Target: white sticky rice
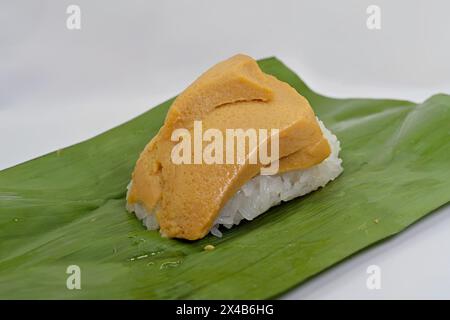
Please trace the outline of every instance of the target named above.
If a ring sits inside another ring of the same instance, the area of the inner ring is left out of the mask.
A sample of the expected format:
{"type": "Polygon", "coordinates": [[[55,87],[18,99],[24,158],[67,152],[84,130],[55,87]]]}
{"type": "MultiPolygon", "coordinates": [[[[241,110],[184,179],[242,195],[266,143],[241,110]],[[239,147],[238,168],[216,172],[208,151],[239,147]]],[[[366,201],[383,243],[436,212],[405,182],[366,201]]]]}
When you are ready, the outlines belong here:
{"type": "MultiPolygon", "coordinates": [[[[260,175],[255,177],[246,183],[227,203],[221,211],[210,232],[217,237],[221,237],[222,233],[219,229],[220,226],[224,226],[228,229],[240,223],[242,219],[252,220],[274,206],[297,197],[302,196],[324,186],[341,174],[343,170],[342,161],[339,157],[340,147],[340,143],[335,135],[328,130],[320,120],[318,120],[321,129],[331,148],[331,154],[321,163],[304,170],[298,170],[270,176],[268,175],[260,175]]],[[[137,203],[131,205],[127,204],[127,210],[134,213],[143,223],[146,228],[150,230],[156,230],[160,228],[155,213],[156,209],[148,212],[141,204],[137,203]]],[[[129,190],[133,181],[131,181],[128,187],[129,190]]]]}

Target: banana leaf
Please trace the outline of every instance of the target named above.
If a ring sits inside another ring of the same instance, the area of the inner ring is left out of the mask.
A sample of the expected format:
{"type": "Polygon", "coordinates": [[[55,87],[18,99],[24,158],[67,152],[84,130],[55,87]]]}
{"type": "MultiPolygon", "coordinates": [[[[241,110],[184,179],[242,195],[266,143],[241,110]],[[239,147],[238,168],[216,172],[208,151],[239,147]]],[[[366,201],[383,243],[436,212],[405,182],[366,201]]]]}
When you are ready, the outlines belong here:
{"type": "Polygon", "coordinates": [[[0,172],[0,298],[63,299],[107,298],[166,299],[229,299],[262,299],[275,297],[361,250],[401,231],[450,200],[450,96],[438,94],[419,104],[406,101],[362,99],[335,99],[323,96],[310,90],[300,78],[274,57],[258,61],[263,70],[290,84],[309,100],[316,113],[341,141],[344,172],[338,179],[318,191],[273,208],[253,221],[242,224],[224,233],[222,238],[209,236],[199,241],[191,242],[162,238],[157,231],[147,231],[135,217],[125,211],[126,186],[138,155],[146,144],[157,132],[173,99],[162,104],[126,123],[89,140],[46,155],[0,172]],[[81,271],[81,290],[70,290],[66,287],[67,269],[71,265],[78,265],[81,271]],[[202,250],[207,243],[216,246],[214,251],[202,250]]]}

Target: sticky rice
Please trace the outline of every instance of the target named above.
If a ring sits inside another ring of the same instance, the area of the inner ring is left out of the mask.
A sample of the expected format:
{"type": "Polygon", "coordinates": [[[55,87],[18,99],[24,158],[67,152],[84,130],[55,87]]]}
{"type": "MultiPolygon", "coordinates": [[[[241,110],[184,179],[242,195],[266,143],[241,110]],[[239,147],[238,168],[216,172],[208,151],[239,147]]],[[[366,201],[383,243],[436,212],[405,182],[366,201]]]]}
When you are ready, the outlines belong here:
{"type": "MultiPolygon", "coordinates": [[[[321,120],[317,120],[324,136],[328,141],[331,151],[330,155],[320,163],[304,170],[296,170],[274,175],[260,175],[255,177],[244,184],[241,188],[227,203],[222,209],[218,217],[211,228],[210,233],[218,237],[222,236],[220,229],[221,225],[229,229],[234,226],[239,224],[242,220],[252,220],[267,211],[272,207],[278,205],[282,202],[291,200],[309,193],[323,187],[329,182],[333,180],[343,172],[342,161],[339,157],[340,147],[340,143],[335,135],[330,132],[324,125],[321,120]]],[[[127,204],[127,211],[135,213],[136,217],[141,220],[144,226],[150,230],[159,230],[159,224],[155,214],[158,208],[149,212],[139,203],[127,204]]],[[[127,188],[130,189],[132,180],[127,188]]]]}

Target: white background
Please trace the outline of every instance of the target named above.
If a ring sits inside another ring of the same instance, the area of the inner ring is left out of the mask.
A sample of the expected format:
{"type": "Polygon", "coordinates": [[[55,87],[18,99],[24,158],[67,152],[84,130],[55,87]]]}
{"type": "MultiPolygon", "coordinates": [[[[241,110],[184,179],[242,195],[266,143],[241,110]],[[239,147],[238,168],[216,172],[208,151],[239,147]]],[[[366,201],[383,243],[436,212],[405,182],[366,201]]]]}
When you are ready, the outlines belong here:
{"type": "MultiPolygon", "coordinates": [[[[259,58],[275,55],[293,69],[317,92],[336,97],[382,97],[408,99],[419,102],[438,92],[450,93],[450,1],[388,1],[384,0],[304,1],[183,0],[133,1],[0,1],[0,170],[35,157],[89,138],[136,116],[180,92],[202,71],[217,62],[239,52],[259,58]],[[66,8],[70,3],[81,6],[82,30],[75,31],[66,29],[66,8]],[[371,4],[380,5],[382,29],[375,31],[366,29],[366,8],[371,4]]],[[[448,205],[398,236],[366,251],[342,263],[287,294],[285,298],[450,298],[450,209],[448,205]],[[366,289],[366,268],[371,264],[380,265],[382,272],[382,290],[373,291],[366,289]]]]}

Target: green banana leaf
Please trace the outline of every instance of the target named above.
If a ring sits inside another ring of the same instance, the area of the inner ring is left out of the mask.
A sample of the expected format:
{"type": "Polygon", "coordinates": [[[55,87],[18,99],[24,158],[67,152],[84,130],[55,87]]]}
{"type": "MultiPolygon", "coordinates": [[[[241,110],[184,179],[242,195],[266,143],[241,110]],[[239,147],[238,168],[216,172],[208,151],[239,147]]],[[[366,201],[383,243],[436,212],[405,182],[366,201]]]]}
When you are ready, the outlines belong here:
{"type": "Polygon", "coordinates": [[[340,138],[345,171],[339,178],[321,190],[278,206],[256,219],[224,232],[223,238],[208,236],[200,241],[190,242],[162,238],[157,231],[147,231],[135,217],[124,210],[126,189],[137,157],[150,138],[158,132],[172,99],[138,117],[97,137],[0,172],[0,298],[76,299],[81,298],[134,298],[143,299],[214,298],[257,299],[275,297],[344,259],[377,242],[399,232],[450,200],[450,96],[438,94],[418,105],[407,101],[360,99],[332,99],[313,92],[290,70],[274,57],[258,61],[263,70],[289,83],[308,99],[319,117],[340,138]],[[68,265],[78,265],[81,270],[81,290],[68,290],[66,285],[68,265]],[[203,251],[205,244],[214,244],[214,251],[203,251]]]}

